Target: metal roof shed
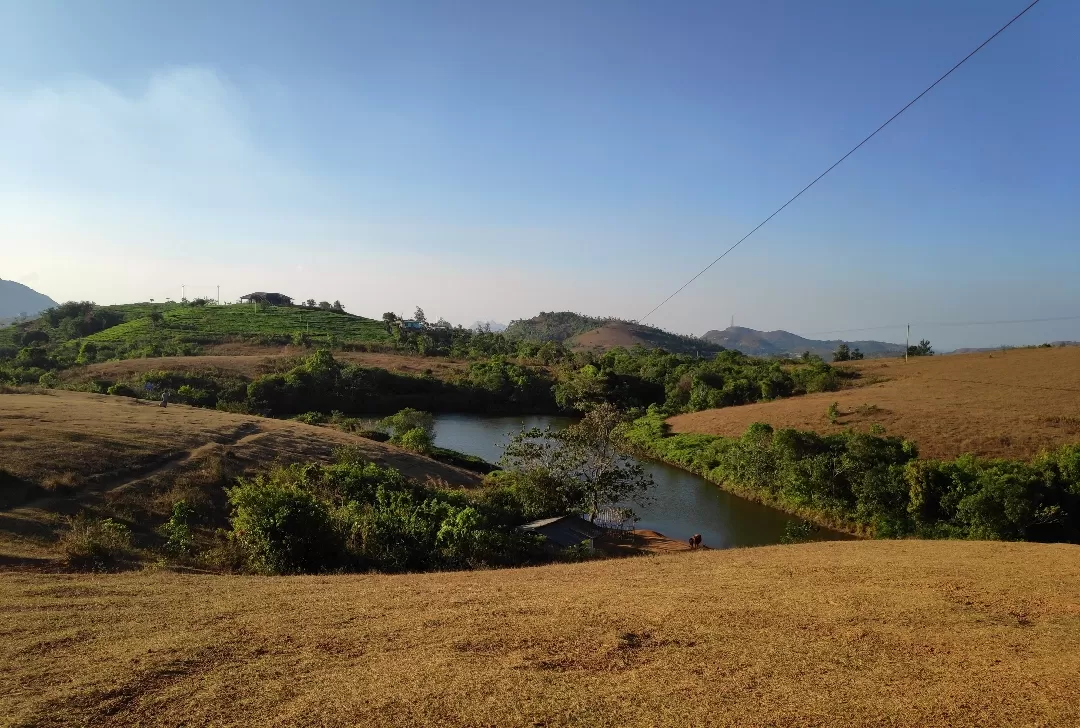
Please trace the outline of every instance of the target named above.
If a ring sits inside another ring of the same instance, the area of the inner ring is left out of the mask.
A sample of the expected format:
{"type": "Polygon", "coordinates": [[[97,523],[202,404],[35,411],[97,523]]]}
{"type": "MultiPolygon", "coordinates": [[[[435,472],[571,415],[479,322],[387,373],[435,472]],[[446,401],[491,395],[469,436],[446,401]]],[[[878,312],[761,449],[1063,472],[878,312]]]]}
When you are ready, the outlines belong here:
{"type": "Polygon", "coordinates": [[[594,539],[603,533],[602,529],[576,515],[565,515],[557,517],[538,520],[521,526],[521,530],[535,533],[545,536],[549,542],[562,548],[566,548],[577,545],[584,541],[588,541],[592,547],[594,539]]]}

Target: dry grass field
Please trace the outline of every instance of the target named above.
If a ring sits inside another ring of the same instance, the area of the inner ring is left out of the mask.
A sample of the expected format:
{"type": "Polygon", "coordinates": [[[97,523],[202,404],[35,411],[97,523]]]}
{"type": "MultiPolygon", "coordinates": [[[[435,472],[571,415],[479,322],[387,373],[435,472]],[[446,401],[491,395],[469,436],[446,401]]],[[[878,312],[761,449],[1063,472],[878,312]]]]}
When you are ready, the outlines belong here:
{"type": "Polygon", "coordinates": [[[918,443],[922,457],[951,458],[964,453],[1025,459],[1050,446],[1080,441],[1080,347],[1013,350],[922,358],[869,360],[845,365],[862,375],[851,389],[681,415],[669,419],[674,432],[695,432],[739,436],[753,422],[829,433],[852,427],[865,431],[876,422],[884,426],[888,434],[900,435],[918,443]],[[840,416],[835,424],[829,424],[826,413],[831,402],[839,402],[840,416]]]}
{"type": "MultiPolygon", "coordinates": [[[[196,372],[217,370],[251,378],[263,374],[279,370],[298,358],[310,355],[311,350],[294,347],[259,347],[235,344],[212,347],[211,354],[182,357],[156,357],[107,362],[71,369],[64,373],[64,381],[87,381],[93,379],[120,380],[153,370],[196,372]]],[[[412,356],[402,354],[370,352],[335,352],[336,359],[370,367],[382,368],[393,372],[416,375],[429,371],[436,377],[443,377],[465,368],[465,363],[440,358],[412,356]]]]}
{"type": "Polygon", "coordinates": [[[1080,546],[1013,543],[895,541],[826,543],[695,553],[510,570],[393,576],[229,577],[147,572],[109,575],[0,574],[0,725],[9,726],[680,726],[1076,726],[1080,717],[1080,546]]]}
{"type": "Polygon", "coordinates": [[[324,427],[171,404],[166,409],[150,402],[121,397],[52,390],[31,394],[0,394],[0,467],[8,476],[0,479],[0,565],[54,560],[55,537],[68,515],[105,504],[109,510],[155,511],[155,499],[165,502],[180,496],[176,489],[193,491],[188,498],[209,498],[198,490],[213,482],[220,497],[222,480],[258,470],[276,462],[329,461],[336,446],[349,445],[360,449],[369,460],[396,468],[413,479],[466,487],[479,485],[479,475],[380,443],[324,427]]]}

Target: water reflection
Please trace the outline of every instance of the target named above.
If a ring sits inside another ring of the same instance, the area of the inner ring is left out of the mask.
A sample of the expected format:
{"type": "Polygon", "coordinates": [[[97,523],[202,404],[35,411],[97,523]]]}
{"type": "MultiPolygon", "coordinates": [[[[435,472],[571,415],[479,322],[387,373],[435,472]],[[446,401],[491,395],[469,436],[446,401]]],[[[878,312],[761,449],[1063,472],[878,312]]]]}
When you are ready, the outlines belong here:
{"type": "MultiPolygon", "coordinates": [[[[701,533],[705,545],[715,548],[779,544],[788,523],[801,520],[782,512],[732,495],[694,474],[661,463],[645,462],[646,469],[657,484],[650,492],[650,502],[644,505],[631,504],[640,518],[638,528],[656,530],[671,538],[685,540],[697,533],[701,533]]],[[[495,463],[501,456],[505,445],[522,427],[564,427],[572,421],[568,418],[548,416],[486,416],[455,414],[436,415],[436,444],[478,456],[495,463]]],[[[843,534],[822,530],[815,535],[823,539],[844,538],[843,534]]]]}

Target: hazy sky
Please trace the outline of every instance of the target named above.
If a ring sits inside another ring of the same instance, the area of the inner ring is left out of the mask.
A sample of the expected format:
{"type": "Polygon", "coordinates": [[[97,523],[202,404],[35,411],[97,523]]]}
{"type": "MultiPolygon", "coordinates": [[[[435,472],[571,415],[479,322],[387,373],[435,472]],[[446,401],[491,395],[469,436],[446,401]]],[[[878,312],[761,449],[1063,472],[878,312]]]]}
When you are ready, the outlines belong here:
{"type": "MultiPolygon", "coordinates": [[[[233,298],[254,289],[340,301],[356,313],[410,312],[415,305],[456,322],[524,317],[546,309],[639,318],[1027,4],[1024,0],[672,2],[192,2],[0,0],[0,276],[23,282],[55,298],[116,302],[204,294],[233,298]]],[[[690,334],[736,324],[806,334],[891,323],[1016,319],[1080,315],[1080,51],[1080,2],[1046,0],[838,169],[655,315],[650,322],[690,334]]],[[[1080,320],[1053,324],[915,329],[942,348],[1080,338],[1080,320]]],[[[860,333],[861,338],[902,338],[895,329],[860,333]]]]}

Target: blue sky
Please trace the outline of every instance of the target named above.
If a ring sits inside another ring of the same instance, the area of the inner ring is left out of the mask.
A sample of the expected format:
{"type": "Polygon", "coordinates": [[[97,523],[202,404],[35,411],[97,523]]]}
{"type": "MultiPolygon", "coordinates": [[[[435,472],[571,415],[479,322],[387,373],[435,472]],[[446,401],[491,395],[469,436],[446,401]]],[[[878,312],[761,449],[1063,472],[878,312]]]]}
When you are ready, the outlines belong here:
{"type": "MultiPolygon", "coordinates": [[[[88,298],[104,303],[171,296],[221,286],[225,299],[259,288],[340,301],[368,316],[422,305],[429,314],[464,323],[566,309],[638,319],[1018,11],[1022,1],[872,1],[436,3],[57,2],[0,0],[0,272],[59,299],[88,298]]],[[[1078,3],[1045,0],[964,67],[650,320],[689,334],[736,324],[806,333],[905,322],[1023,319],[1080,314],[1080,181],[1078,3]]],[[[1080,320],[1040,325],[918,329],[942,348],[1080,338],[1080,320]]],[[[865,336],[896,339],[900,333],[884,329],[865,336]]]]}

